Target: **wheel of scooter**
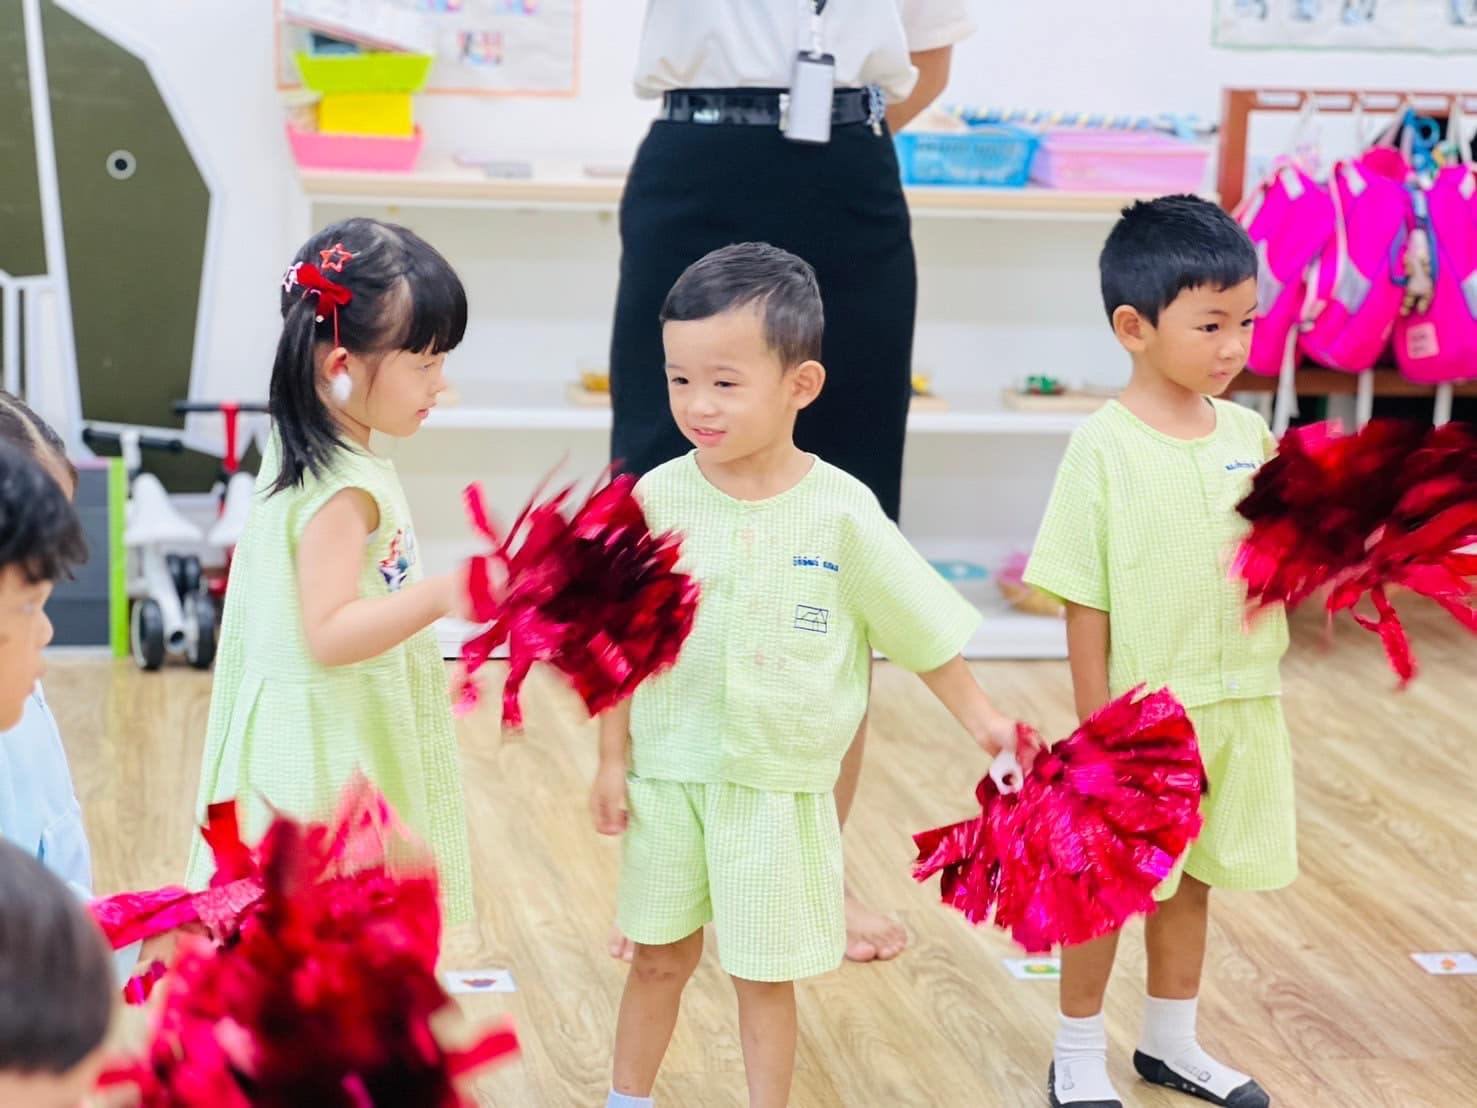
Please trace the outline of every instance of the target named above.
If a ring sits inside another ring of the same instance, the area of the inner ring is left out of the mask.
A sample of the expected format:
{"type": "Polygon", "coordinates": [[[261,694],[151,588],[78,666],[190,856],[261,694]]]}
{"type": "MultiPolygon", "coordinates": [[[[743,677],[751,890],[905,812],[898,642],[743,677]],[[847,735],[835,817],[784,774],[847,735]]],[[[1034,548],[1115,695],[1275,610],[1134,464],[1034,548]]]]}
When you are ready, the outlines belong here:
{"type": "Polygon", "coordinates": [[[130,630],[131,651],[138,666],[145,671],[156,671],[162,666],[165,655],[165,636],[163,615],[158,602],[149,597],[135,602],[131,613],[130,630]]]}
{"type": "Polygon", "coordinates": [[[217,613],[214,600],[205,589],[200,588],[184,597],[184,616],[186,640],[186,659],[193,668],[204,670],[211,667],[216,651],[217,613]]]}

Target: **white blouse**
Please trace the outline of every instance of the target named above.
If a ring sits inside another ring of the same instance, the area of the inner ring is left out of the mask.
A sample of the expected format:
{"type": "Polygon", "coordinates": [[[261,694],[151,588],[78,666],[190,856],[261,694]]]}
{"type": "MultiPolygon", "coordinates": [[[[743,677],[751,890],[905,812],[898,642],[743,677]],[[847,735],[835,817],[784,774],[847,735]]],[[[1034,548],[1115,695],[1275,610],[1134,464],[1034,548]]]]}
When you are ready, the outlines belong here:
{"type": "MultiPolygon", "coordinates": [[[[648,0],[635,80],[637,95],[652,99],[671,89],[692,88],[788,87],[797,51],[810,45],[810,0],[648,0]]],[[[966,38],[976,29],[969,12],[971,0],[829,0],[823,14],[823,48],[836,57],[836,87],[880,85],[889,102],[905,99],[917,81],[909,54],[949,46],[966,38]]]]}

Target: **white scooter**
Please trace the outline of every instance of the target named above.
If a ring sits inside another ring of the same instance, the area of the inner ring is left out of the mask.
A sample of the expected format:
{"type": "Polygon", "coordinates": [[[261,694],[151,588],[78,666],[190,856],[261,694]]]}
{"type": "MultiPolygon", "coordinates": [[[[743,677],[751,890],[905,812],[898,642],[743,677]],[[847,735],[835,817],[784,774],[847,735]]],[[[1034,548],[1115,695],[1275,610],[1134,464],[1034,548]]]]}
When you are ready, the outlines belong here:
{"type": "Polygon", "coordinates": [[[90,446],[112,443],[118,444],[129,479],[129,496],[125,516],[124,542],[127,552],[127,586],[130,599],[130,649],[137,664],[145,671],[159,670],[167,656],[183,657],[194,669],[209,669],[216,653],[217,605],[206,587],[197,550],[206,540],[201,528],[178,513],[162,483],[155,475],[141,472],[143,448],[180,453],[183,449],[182,437],[168,431],[149,431],[118,424],[87,424],[83,440],[90,446]]]}

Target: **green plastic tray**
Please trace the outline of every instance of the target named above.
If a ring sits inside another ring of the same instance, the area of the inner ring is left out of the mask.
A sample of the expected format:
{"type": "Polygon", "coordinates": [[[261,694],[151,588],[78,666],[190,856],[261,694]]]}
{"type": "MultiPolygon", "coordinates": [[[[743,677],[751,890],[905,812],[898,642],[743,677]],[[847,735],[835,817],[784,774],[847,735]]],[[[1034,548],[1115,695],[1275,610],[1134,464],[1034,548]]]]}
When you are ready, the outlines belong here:
{"type": "Polygon", "coordinates": [[[306,87],[321,93],[412,93],[420,91],[425,84],[434,59],[432,55],[382,52],[345,55],[322,55],[300,52],[295,57],[306,87]]]}

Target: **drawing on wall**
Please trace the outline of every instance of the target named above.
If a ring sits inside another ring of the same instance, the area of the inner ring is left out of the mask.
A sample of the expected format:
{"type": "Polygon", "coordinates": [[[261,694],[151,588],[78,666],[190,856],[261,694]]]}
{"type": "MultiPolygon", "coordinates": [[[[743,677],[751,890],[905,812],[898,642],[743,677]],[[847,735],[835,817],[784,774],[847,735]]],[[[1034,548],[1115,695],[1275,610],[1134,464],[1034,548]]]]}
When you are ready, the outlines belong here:
{"type": "MultiPolygon", "coordinates": [[[[353,15],[360,33],[353,37],[365,41],[406,41],[407,35],[434,46],[434,61],[425,92],[515,96],[575,96],[578,92],[582,0],[354,0],[353,15]]],[[[293,58],[299,52],[314,49],[315,27],[310,25],[316,0],[278,0],[278,86],[287,90],[301,85],[293,58]]],[[[350,9],[342,0],[336,0],[332,15],[341,20],[350,9]]],[[[315,29],[321,33],[340,24],[322,23],[315,29]]]]}
{"type": "Polygon", "coordinates": [[[1448,53],[1477,52],[1477,0],[1217,0],[1213,37],[1216,46],[1255,49],[1322,49],[1403,51],[1448,53]]]}

